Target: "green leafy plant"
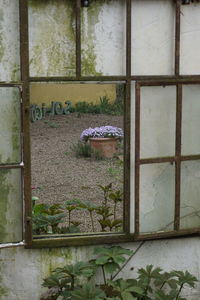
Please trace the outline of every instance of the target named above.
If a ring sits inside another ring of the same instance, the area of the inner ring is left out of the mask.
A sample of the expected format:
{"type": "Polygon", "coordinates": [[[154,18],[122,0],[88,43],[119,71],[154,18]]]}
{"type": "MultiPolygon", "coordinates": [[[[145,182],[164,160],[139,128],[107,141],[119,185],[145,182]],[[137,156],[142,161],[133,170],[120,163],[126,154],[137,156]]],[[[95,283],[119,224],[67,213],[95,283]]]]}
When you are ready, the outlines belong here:
{"type": "Polygon", "coordinates": [[[106,231],[106,228],[109,228],[109,231],[112,231],[113,229],[118,230],[122,225],[122,219],[117,219],[117,215],[116,215],[118,203],[122,202],[123,198],[123,193],[119,190],[114,190],[112,187],[112,183],[108,183],[110,184],[104,186],[100,185],[97,186],[103,191],[104,200],[103,200],[101,205],[96,209],[96,213],[100,216],[101,216],[101,219],[97,219],[100,225],[103,232],[106,231]],[[113,210],[111,207],[109,203],[112,201],[114,203],[113,210]]]}
{"type": "Polygon", "coordinates": [[[71,146],[71,150],[75,153],[76,157],[92,158],[96,160],[101,160],[102,158],[101,152],[97,149],[93,149],[89,143],[85,143],[80,141],[76,144],[74,144],[71,146]]]}
{"type": "Polygon", "coordinates": [[[74,226],[72,219],[71,221],[71,217],[72,211],[81,209],[81,205],[80,207],[81,201],[78,199],[73,199],[75,200],[70,200],[66,201],[63,207],[68,211],[68,224],[69,228],[73,223],[74,226]]]}
{"type": "Polygon", "coordinates": [[[158,300],[188,300],[181,295],[186,285],[194,289],[197,278],[187,271],[179,271],[163,272],[161,268],[148,265],[144,268],[140,268],[137,272],[136,278],[127,279],[121,278],[116,279],[123,267],[127,262],[128,257],[134,254],[131,250],[123,248],[119,246],[113,246],[111,247],[96,247],[94,250],[95,258],[89,262],[78,262],[73,265],[66,265],[61,268],[57,268],[51,272],[50,276],[44,279],[43,286],[47,287],[48,291],[44,293],[40,299],[42,300],[47,299],[47,295],[54,295],[49,299],[88,300],[158,300]],[[94,276],[99,268],[102,270],[103,278],[103,282],[95,283],[95,278],[94,276]]]}
{"type": "Polygon", "coordinates": [[[36,204],[38,205],[34,205],[32,211],[33,231],[34,235],[35,234],[59,233],[59,224],[64,222],[63,218],[64,220],[65,215],[59,204],[48,205],[46,204],[36,204]]]}
{"type": "Polygon", "coordinates": [[[58,128],[59,126],[60,125],[54,122],[50,122],[48,123],[49,127],[54,128],[58,128]]]}
{"type": "Polygon", "coordinates": [[[101,96],[99,99],[99,103],[95,104],[92,102],[85,102],[87,101],[78,102],[73,106],[70,107],[70,112],[87,113],[100,114],[119,115],[123,114],[123,99],[121,99],[112,103],[111,103],[109,98],[106,96],[101,96]]]}

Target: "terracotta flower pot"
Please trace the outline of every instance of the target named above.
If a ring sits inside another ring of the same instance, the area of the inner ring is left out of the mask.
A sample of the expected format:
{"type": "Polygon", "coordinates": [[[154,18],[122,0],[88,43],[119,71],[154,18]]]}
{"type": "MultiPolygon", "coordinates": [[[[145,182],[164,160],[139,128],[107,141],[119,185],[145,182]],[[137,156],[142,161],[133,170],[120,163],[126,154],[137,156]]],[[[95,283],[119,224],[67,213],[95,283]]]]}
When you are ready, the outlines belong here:
{"type": "Polygon", "coordinates": [[[115,153],[117,152],[117,138],[113,137],[108,137],[104,138],[89,138],[89,142],[91,146],[94,150],[99,150],[102,156],[102,157],[107,158],[113,158],[115,153]]]}

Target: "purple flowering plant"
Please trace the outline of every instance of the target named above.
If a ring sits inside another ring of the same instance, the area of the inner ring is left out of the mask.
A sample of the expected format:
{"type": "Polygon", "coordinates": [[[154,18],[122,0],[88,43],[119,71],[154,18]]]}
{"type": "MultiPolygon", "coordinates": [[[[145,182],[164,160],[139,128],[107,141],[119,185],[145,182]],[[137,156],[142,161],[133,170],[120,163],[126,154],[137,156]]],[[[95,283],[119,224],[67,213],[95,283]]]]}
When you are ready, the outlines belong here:
{"type": "Polygon", "coordinates": [[[88,128],[86,129],[81,133],[80,140],[84,142],[87,142],[89,138],[99,138],[110,137],[123,138],[124,134],[122,128],[120,128],[112,126],[100,126],[102,127],[88,128]]]}

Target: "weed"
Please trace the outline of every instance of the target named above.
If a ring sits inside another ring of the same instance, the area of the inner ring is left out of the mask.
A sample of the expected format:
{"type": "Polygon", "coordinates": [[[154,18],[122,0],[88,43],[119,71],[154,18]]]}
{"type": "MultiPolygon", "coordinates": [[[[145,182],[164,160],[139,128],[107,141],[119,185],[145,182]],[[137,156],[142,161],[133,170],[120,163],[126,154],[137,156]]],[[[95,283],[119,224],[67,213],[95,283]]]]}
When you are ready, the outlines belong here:
{"type": "Polygon", "coordinates": [[[102,158],[101,151],[97,149],[93,149],[89,143],[85,143],[80,141],[76,144],[74,144],[71,146],[71,150],[74,152],[75,152],[76,157],[80,157],[91,158],[98,160],[101,160],[102,158]]]}
{"type": "Polygon", "coordinates": [[[49,127],[54,128],[58,128],[59,126],[57,123],[53,122],[49,122],[49,127]]]}

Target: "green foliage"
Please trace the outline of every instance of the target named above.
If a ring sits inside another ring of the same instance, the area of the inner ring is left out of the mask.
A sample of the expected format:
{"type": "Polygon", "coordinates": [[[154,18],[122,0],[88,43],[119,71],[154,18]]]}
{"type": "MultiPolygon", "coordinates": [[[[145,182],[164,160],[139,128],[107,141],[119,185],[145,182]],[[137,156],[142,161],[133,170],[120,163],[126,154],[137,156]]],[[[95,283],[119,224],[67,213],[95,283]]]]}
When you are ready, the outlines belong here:
{"type": "Polygon", "coordinates": [[[74,107],[73,105],[70,109],[70,112],[87,113],[100,114],[119,115],[123,114],[123,102],[122,100],[118,101],[113,102],[115,103],[110,103],[110,101],[108,97],[106,96],[101,96],[98,104],[95,104],[92,102],[89,103],[85,101],[79,102],[76,103],[74,107]]]}
{"type": "MultiPolygon", "coordinates": [[[[120,269],[120,265],[126,262],[126,258],[123,256],[133,254],[133,252],[131,250],[125,249],[119,246],[113,246],[108,248],[106,247],[96,247],[94,250],[94,254],[98,255],[95,261],[96,264],[102,266],[103,266],[104,270],[109,274],[114,274],[112,273],[120,269]]],[[[111,278],[109,279],[112,279],[112,275],[111,278]]]]}
{"type": "Polygon", "coordinates": [[[56,233],[59,233],[59,229],[58,226],[59,224],[64,222],[63,218],[65,217],[65,214],[48,215],[42,214],[38,214],[34,216],[33,217],[33,233],[36,234],[56,233]]]}
{"type": "Polygon", "coordinates": [[[99,205],[94,204],[92,201],[83,201],[76,199],[66,201],[63,205],[59,204],[54,204],[50,205],[41,203],[33,206],[32,211],[33,230],[34,234],[54,234],[75,233],[80,232],[79,225],[82,224],[78,221],[72,219],[72,215],[73,211],[81,210],[82,209],[86,210],[89,214],[91,222],[92,231],[95,232],[95,223],[99,224],[102,232],[111,231],[119,231],[122,227],[123,223],[121,219],[117,219],[116,213],[117,209],[117,205],[123,200],[123,195],[121,190],[114,190],[112,187],[112,183],[108,183],[110,184],[104,186],[98,185],[103,193],[103,199],[99,205]],[[97,221],[94,217],[95,213],[97,217],[97,221]],[[65,223],[61,227],[61,223],[65,223]]]}
{"type": "Polygon", "coordinates": [[[73,144],[71,147],[71,149],[74,153],[75,152],[76,157],[80,157],[91,158],[98,160],[101,160],[102,158],[102,156],[100,150],[96,149],[93,149],[89,143],[87,143],[79,141],[77,144],[73,144]]]}
{"type": "Polygon", "coordinates": [[[95,286],[91,283],[89,282],[83,286],[79,288],[78,288],[71,293],[72,297],[71,299],[74,300],[96,300],[105,299],[105,293],[99,288],[95,286]]]}
{"type": "Polygon", "coordinates": [[[55,295],[53,297],[48,299],[89,300],[172,300],[188,300],[181,296],[182,291],[186,285],[194,288],[197,279],[187,271],[181,271],[163,272],[161,268],[148,265],[144,268],[138,269],[136,278],[127,279],[119,278],[115,280],[116,275],[118,275],[123,265],[127,263],[127,256],[133,255],[133,251],[117,246],[113,246],[111,247],[96,247],[94,251],[96,258],[88,263],[82,262],[78,262],[73,265],[68,265],[53,270],[49,277],[45,278],[43,282],[43,286],[47,287],[48,291],[40,298],[41,300],[46,299],[47,295],[51,294],[55,295]],[[95,284],[93,278],[98,268],[101,268],[103,273],[104,283],[99,284],[95,284]]]}
{"type": "Polygon", "coordinates": [[[48,123],[49,127],[54,128],[58,128],[59,126],[60,125],[54,122],[50,122],[48,123]]]}

